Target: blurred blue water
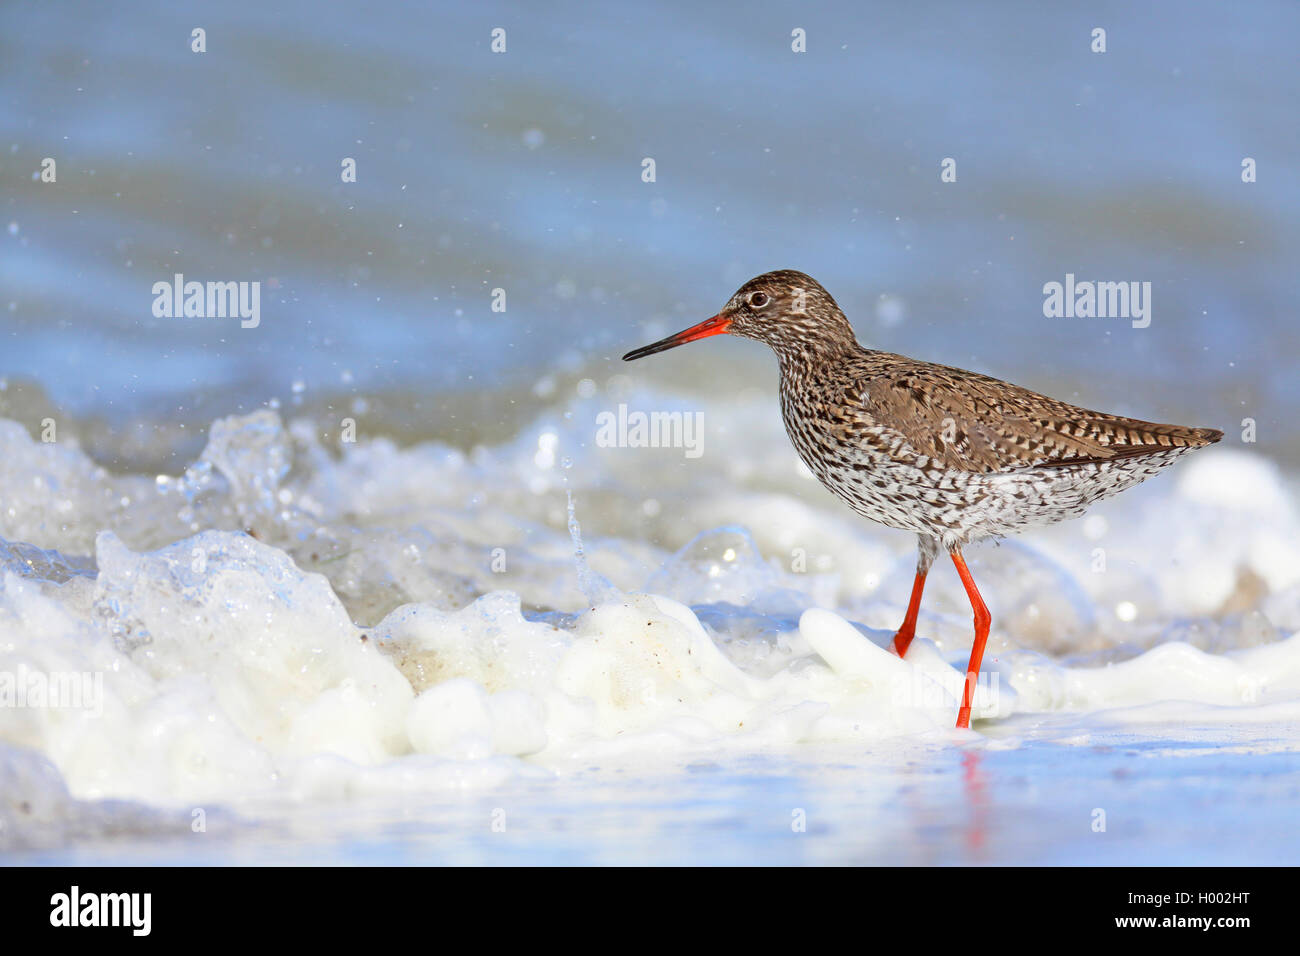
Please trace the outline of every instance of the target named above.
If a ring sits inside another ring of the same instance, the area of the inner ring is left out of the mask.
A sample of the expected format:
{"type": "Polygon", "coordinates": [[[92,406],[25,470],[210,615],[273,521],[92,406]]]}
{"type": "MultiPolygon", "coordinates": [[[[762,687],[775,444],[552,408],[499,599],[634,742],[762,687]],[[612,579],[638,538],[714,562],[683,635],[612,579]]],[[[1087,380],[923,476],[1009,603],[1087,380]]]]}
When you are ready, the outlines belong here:
{"type": "Polygon", "coordinates": [[[1093,746],[1063,747],[1047,742],[984,752],[972,749],[841,750],[805,746],[799,756],[771,754],[698,760],[667,775],[601,770],[482,792],[434,792],[346,807],[327,804],[265,808],[260,819],[229,813],[220,840],[196,842],[193,836],[168,832],[9,854],[0,863],[19,865],[671,865],[931,865],[1213,866],[1290,864],[1295,860],[1295,754],[1214,752],[1150,759],[1151,744],[1119,745],[1111,737],[1093,746]],[[488,821],[508,807],[509,827],[497,832],[488,821]],[[1098,808],[1105,811],[1105,829],[1094,830],[1098,808]],[[793,828],[794,813],[804,817],[804,829],[793,828]]]}
{"type": "MultiPolygon", "coordinates": [[[[1293,4],[1099,4],[1086,14],[1035,3],[794,6],[760,1],[729,11],[686,2],[611,9],[574,4],[233,3],[11,4],[0,10],[0,359],[0,377],[39,385],[68,413],[168,418],[198,390],[216,391],[230,411],[279,395],[412,389],[435,402],[449,388],[490,393],[558,369],[608,377],[625,349],[710,314],[750,275],[779,266],[807,270],[836,294],[868,344],[992,373],[1105,410],[1235,429],[1243,416],[1259,419],[1262,450],[1287,455],[1300,444],[1296,269],[1300,183],[1294,121],[1300,88],[1294,53],[1300,10],[1293,4]],[[241,330],[235,320],[153,318],[151,285],[178,271],[190,279],[262,281],[262,325],[241,330]],[[1042,285],[1071,273],[1089,279],[1151,281],[1155,305],[1150,329],[1118,319],[1044,319],[1042,285]],[[33,181],[45,156],[58,160],[58,183],[33,181]],[[341,158],[357,158],[358,182],[340,183],[341,158]],[[942,158],[957,159],[957,183],[939,182],[942,158]],[[191,28],[207,30],[207,53],[190,52],[191,28]],[[1090,31],[1107,29],[1108,52],[1090,52],[1090,31]],[[489,51],[492,28],[507,29],[507,52],[489,51]],[[1245,156],[1258,161],[1259,182],[1240,181],[1245,156]],[[793,28],[806,29],[808,53],[790,51],[793,28]],[[507,312],[490,311],[492,288],[507,290],[507,312]],[[642,158],[656,160],[657,182],[641,182],[642,158]]],[[[771,363],[753,343],[711,342],[635,371],[726,389],[771,363]]]]}

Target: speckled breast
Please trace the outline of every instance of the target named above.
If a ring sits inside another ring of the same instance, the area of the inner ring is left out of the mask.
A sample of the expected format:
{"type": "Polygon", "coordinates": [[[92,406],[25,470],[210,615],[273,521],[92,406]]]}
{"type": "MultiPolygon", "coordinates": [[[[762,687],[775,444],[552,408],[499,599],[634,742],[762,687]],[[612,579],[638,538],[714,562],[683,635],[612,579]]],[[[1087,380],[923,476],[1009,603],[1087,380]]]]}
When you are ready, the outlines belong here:
{"type": "Polygon", "coordinates": [[[934,459],[920,454],[895,431],[861,418],[851,421],[812,402],[795,401],[782,389],[781,404],[786,430],[798,454],[822,483],[860,515],[893,528],[939,537],[949,548],[985,537],[1013,534],[1025,528],[1078,517],[1096,500],[1114,495],[1154,475],[1190,449],[1175,448],[1137,459],[1045,469],[1025,467],[1001,472],[981,473],[945,468],[934,459]]]}

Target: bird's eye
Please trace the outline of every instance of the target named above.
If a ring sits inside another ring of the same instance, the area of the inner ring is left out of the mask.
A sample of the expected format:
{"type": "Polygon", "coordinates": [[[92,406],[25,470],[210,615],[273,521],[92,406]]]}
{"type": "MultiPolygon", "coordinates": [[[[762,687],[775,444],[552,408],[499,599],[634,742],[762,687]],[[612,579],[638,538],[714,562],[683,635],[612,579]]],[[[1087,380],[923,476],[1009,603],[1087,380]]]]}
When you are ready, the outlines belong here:
{"type": "Polygon", "coordinates": [[[748,300],[751,306],[757,308],[763,308],[769,303],[770,299],[766,293],[760,291],[751,293],[748,300]]]}

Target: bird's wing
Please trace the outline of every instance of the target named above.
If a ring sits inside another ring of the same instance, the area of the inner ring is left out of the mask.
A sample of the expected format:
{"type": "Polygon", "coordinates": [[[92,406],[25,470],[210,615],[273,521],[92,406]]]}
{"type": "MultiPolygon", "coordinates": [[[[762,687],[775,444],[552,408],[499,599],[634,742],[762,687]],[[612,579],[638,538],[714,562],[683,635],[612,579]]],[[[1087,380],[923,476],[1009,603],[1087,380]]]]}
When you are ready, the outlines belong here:
{"type": "Polygon", "coordinates": [[[913,448],[949,469],[983,473],[1035,467],[1062,467],[1134,457],[1180,447],[1196,447],[1217,441],[1222,434],[1213,430],[1152,423],[1084,409],[978,373],[890,356],[901,361],[884,362],[866,375],[861,397],[864,409],[877,422],[897,431],[913,448]]]}

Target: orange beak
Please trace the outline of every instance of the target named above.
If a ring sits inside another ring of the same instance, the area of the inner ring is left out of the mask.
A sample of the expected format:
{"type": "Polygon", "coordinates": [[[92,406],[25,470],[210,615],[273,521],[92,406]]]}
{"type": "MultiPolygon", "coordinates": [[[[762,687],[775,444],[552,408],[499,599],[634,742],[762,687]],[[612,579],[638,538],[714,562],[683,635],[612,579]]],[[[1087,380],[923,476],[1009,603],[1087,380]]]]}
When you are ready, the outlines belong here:
{"type": "Polygon", "coordinates": [[[631,351],[623,356],[623,361],[630,361],[663,351],[700,339],[728,332],[732,320],[718,314],[694,326],[646,346],[631,351]]]}

